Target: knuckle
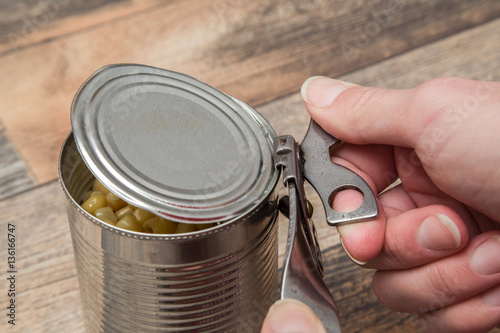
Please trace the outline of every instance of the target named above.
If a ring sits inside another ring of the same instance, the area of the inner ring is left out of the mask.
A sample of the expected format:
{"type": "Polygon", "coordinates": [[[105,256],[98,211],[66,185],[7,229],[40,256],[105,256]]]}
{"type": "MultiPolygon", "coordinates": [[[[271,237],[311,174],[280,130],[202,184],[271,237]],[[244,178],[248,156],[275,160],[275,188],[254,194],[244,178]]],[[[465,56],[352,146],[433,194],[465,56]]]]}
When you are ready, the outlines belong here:
{"type": "Polygon", "coordinates": [[[387,258],[389,261],[391,266],[394,267],[408,268],[410,266],[409,265],[406,259],[403,254],[394,249],[388,248],[386,251],[387,258]]]}
{"type": "Polygon", "coordinates": [[[422,83],[415,87],[415,93],[421,97],[425,97],[430,95],[434,95],[437,92],[441,92],[443,87],[446,88],[451,88],[459,86],[463,84],[464,79],[458,77],[450,76],[443,76],[439,77],[436,77],[422,83]]]}
{"type": "MultiPolygon", "coordinates": [[[[372,127],[376,118],[367,116],[365,110],[369,110],[371,105],[383,103],[387,92],[385,90],[378,88],[371,88],[363,87],[361,92],[356,97],[349,106],[349,109],[345,111],[349,120],[349,124],[352,130],[356,132],[363,141],[364,133],[372,127]]],[[[356,86],[350,89],[356,89],[356,86]]]]}
{"type": "Polygon", "coordinates": [[[462,90],[463,83],[463,79],[456,77],[437,77],[421,84],[414,88],[411,99],[410,108],[418,107],[420,109],[413,109],[409,111],[421,115],[419,137],[415,139],[416,145],[416,149],[425,161],[432,163],[436,155],[442,151],[450,138],[449,132],[450,128],[449,113],[453,109],[457,93],[462,90]]]}
{"type": "Polygon", "coordinates": [[[427,284],[428,288],[428,296],[427,304],[422,307],[419,312],[427,312],[442,308],[458,301],[460,293],[457,289],[459,284],[449,280],[453,275],[446,266],[438,265],[430,265],[428,268],[428,274],[424,275],[428,278],[427,284]]]}
{"type": "MultiPolygon", "coordinates": [[[[365,110],[367,105],[374,101],[374,99],[378,99],[378,94],[380,93],[381,89],[370,87],[364,87],[360,93],[358,94],[358,98],[355,100],[351,106],[352,110],[351,110],[354,114],[358,114],[362,113],[363,108],[365,110]]],[[[352,89],[356,89],[355,86],[354,88],[350,88],[352,89]]]]}
{"type": "Polygon", "coordinates": [[[383,250],[385,259],[389,262],[388,267],[397,267],[400,269],[404,269],[412,267],[414,265],[409,261],[409,257],[408,253],[409,251],[407,248],[407,243],[401,242],[399,238],[387,238],[383,250]]]}

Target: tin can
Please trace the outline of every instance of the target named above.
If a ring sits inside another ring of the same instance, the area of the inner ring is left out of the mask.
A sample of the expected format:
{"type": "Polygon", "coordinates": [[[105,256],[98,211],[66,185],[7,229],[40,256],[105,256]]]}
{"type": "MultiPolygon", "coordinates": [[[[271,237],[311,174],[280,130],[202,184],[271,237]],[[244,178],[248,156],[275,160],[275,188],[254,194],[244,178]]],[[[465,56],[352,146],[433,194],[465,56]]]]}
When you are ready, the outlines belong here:
{"type": "Polygon", "coordinates": [[[247,105],[193,78],[177,73],[140,65],[112,65],[99,70],[86,81],[75,97],[72,107],[72,131],[62,147],[59,163],[59,178],[67,198],[67,208],[76,264],[86,331],[94,332],[258,332],[269,307],[278,297],[277,228],[278,213],[275,190],[279,174],[274,165],[273,148],[274,131],[264,118],[247,105]],[[91,187],[94,177],[127,202],[178,222],[187,223],[218,222],[215,227],[190,233],[166,235],[127,231],[101,221],[84,211],[80,205],[80,197],[91,187]]]}

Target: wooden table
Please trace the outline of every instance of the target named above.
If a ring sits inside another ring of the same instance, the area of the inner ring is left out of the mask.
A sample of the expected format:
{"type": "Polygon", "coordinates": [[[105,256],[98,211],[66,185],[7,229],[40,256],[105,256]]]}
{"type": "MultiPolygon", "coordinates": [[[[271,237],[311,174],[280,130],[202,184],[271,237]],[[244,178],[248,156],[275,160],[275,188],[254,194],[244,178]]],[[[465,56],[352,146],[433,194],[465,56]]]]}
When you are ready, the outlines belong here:
{"type": "MultiPolygon", "coordinates": [[[[300,140],[306,129],[309,120],[298,92],[303,81],[311,75],[325,75],[360,84],[391,88],[408,88],[436,76],[453,75],[485,80],[500,80],[500,2],[496,0],[378,0],[372,1],[230,0],[212,1],[190,0],[109,0],[95,1],[73,0],[0,0],[0,236],[0,332],[83,332],[83,326],[77,279],[65,209],[65,200],[57,179],[57,158],[63,139],[70,130],[69,111],[72,98],[83,81],[99,67],[113,63],[141,63],[182,72],[196,77],[254,106],[268,118],[279,134],[290,133],[300,140]],[[15,327],[7,323],[9,275],[6,240],[9,226],[15,226],[15,327]]],[[[345,332],[416,332],[419,328],[413,315],[396,313],[385,308],[377,300],[369,286],[373,272],[356,267],[343,253],[335,230],[326,226],[320,209],[316,209],[315,218],[323,248],[328,284],[338,304],[345,332]]],[[[280,250],[282,255],[287,221],[281,219],[280,250]]],[[[319,208],[317,197],[311,196],[313,203],[319,208]]]]}

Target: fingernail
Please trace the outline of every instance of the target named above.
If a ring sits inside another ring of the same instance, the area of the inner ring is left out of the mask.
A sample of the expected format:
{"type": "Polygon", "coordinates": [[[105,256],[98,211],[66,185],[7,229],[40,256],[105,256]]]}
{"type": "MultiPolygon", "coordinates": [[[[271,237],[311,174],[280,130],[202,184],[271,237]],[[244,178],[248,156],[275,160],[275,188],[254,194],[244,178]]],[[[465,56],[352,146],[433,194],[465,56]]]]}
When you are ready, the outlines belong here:
{"type": "Polygon", "coordinates": [[[286,299],[278,301],[270,308],[266,318],[266,325],[270,326],[270,327],[274,333],[323,333],[325,330],[321,322],[311,309],[301,302],[293,299],[286,299]]]}
{"type": "Polygon", "coordinates": [[[489,239],[480,245],[474,252],[471,257],[470,265],[473,270],[477,273],[481,275],[490,275],[500,273],[500,260],[498,260],[500,256],[500,236],[494,236],[489,239]]]}
{"type": "Polygon", "coordinates": [[[430,250],[439,251],[457,249],[461,244],[461,236],[458,228],[448,216],[441,214],[432,214],[423,221],[418,230],[417,237],[417,241],[421,246],[430,250]]]}
{"type": "Polygon", "coordinates": [[[367,264],[367,261],[362,261],[353,257],[349,252],[344,245],[343,240],[342,234],[347,234],[355,231],[351,231],[345,230],[351,228],[351,229],[356,227],[352,225],[345,225],[343,226],[338,226],[337,229],[340,235],[340,242],[343,247],[345,252],[350,259],[356,264],[362,266],[367,264]]]}
{"type": "Polygon", "coordinates": [[[353,84],[342,81],[320,76],[316,76],[308,79],[303,83],[301,90],[302,98],[306,103],[318,108],[324,108],[330,106],[340,94],[351,86],[356,86],[353,84]]]}
{"type": "Polygon", "coordinates": [[[497,287],[494,287],[489,290],[484,294],[483,299],[487,305],[494,307],[500,306],[500,286],[495,286],[497,287]]]}

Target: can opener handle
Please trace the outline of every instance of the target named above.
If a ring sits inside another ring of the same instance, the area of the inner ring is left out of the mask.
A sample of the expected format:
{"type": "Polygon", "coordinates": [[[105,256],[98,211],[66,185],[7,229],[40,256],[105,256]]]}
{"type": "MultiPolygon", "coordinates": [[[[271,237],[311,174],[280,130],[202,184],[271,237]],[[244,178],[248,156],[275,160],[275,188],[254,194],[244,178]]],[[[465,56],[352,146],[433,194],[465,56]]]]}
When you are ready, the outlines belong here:
{"type": "Polygon", "coordinates": [[[364,221],[377,217],[378,211],[375,196],[366,182],[358,175],[352,171],[331,161],[330,151],[341,142],[324,131],[321,127],[311,120],[308,130],[300,147],[292,136],[288,135],[278,137],[275,142],[276,167],[282,169],[282,176],[284,184],[288,187],[289,195],[280,200],[280,209],[289,219],[289,229],[285,254],[281,290],[281,299],[290,298],[296,299],[308,305],[321,320],[327,332],[340,333],[341,328],[337,306],[323,279],[324,275],[321,253],[314,224],[311,219],[312,213],[305,196],[304,185],[304,178],[314,187],[321,199],[325,210],[328,224],[332,226],[347,223],[364,221]],[[363,194],[364,198],[362,205],[352,212],[346,213],[337,212],[330,207],[336,193],[345,189],[355,189],[363,194]]]}

